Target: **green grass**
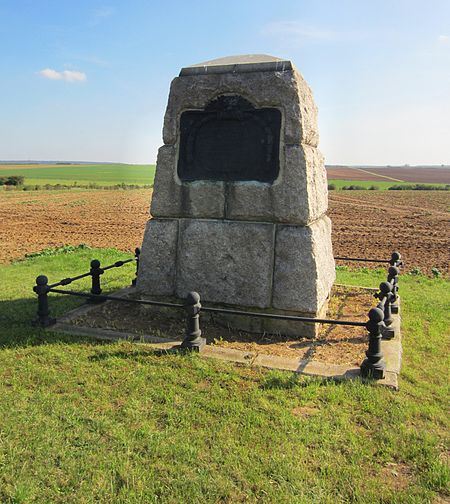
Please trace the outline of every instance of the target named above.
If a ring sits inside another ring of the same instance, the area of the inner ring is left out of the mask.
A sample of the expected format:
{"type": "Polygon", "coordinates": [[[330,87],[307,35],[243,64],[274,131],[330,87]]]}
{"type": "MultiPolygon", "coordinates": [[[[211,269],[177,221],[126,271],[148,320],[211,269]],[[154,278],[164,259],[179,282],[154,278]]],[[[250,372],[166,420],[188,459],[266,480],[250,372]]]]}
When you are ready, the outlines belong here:
{"type": "MultiPolygon", "coordinates": [[[[399,392],[359,382],[337,383],[234,365],[193,356],[157,356],[144,345],[121,343],[97,343],[88,339],[48,333],[29,327],[37,304],[31,291],[35,275],[46,272],[51,281],[86,270],[89,260],[97,256],[104,265],[125,255],[113,250],[82,250],[42,256],[0,267],[2,295],[0,313],[0,503],[77,503],[81,502],[156,503],[270,502],[277,503],[425,503],[448,494],[449,473],[444,458],[448,445],[447,351],[449,286],[447,280],[407,276],[400,278],[403,309],[404,360],[399,392]]],[[[339,267],[338,282],[374,286],[385,277],[382,272],[365,270],[350,271],[339,267]]],[[[104,274],[107,290],[127,285],[134,272],[131,265],[104,274]]],[[[80,302],[52,295],[51,304],[54,314],[60,314],[80,302]]]]}
{"type": "Polygon", "coordinates": [[[25,179],[25,184],[33,185],[58,184],[72,184],[76,182],[79,184],[86,185],[90,183],[95,183],[99,185],[131,184],[146,185],[152,184],[154,179],[155,165],[102,164],[100,165],[58,165],[41,167],[37,166],[32,168],[16,168],[12,166],[7,169],[3,169],[0,165],[0,175],[4,176],[11,175],[22,175],[25,179]]]}
{"type": "MultiPolygon", "coordinates": [[[[336,190],[342,190],[343,186],[355,185],[363,187],[367,189],[370,187],[374,186],[378,188],[378,190],[388,190],[390,187],[398,185],[414,187],[418,183],[409,182],[405,182],[387,181],[383,180],[377,181],[354,180],[334,179],[328,179],[328,184],[333,184],[336,186],[336,190]]],[[[447,184],[439,183],[420,183],[421,185],[445,187],[447,184]]]]}

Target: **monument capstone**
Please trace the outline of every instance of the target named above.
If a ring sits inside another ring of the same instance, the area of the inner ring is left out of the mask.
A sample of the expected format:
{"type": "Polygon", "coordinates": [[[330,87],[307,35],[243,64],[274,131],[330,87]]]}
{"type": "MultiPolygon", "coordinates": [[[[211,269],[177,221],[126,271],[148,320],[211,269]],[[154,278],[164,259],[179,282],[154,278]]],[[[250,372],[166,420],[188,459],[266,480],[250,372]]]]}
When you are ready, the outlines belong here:
{"type": "MultiPolygon", "coordinates": [[[[246,55],[228,57],[185,67],[172,82],[164,121],[163,136],[164,145],[159,149],[151,208],[152,217],[146,225],[136,289],[144,296],[185,298],[189,291],[199,291],[203,303],[244,308],[248,310],[297,315],[323,316],[335,276],[335,269],[331,241],[331,223],[326,214],[328,202],[327,183],[323,159],[318,149],[317,110],[309,87],[290,61],[264,55],[246,55]]],[[[312,336],[316,335],[317,325],[253,317],[227,317],[223,322],[240,329],[312,336]]]]}

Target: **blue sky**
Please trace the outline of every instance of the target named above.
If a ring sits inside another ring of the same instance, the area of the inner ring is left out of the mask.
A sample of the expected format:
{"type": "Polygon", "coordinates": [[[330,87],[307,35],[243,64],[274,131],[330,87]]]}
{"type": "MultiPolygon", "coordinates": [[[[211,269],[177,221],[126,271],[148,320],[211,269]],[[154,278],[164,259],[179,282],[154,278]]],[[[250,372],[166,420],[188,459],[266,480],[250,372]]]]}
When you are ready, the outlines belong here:
{"type": "Polygon", "coordinates": [[[0,159],[57,159],[154,163],[161,140],[162,123],[170,82],[182,66],[232,54],[264,53],[291,59],[312,87],[319,108],[320,146],[328,164],[450,164],[450,0],[329,0],[286,0],[170,1],[0,0],[0,159]]]}

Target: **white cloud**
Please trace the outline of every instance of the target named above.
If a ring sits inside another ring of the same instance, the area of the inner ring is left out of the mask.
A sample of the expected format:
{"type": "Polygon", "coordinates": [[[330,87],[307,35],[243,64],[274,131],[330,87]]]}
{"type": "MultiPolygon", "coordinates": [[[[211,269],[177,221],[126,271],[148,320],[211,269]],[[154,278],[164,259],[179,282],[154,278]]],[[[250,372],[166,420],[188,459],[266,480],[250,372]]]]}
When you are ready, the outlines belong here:
{"type": "Polygon", "coordinates": [[[47,79],[54,80],[63,80],[69,82],[85,82],[87,79],[86,73],[82,72],[70,70],[65,70],[60,72],[53,69],[47,68],[38,72],[39,75],[47,79]]]}
{"type": "Polygon", "coordinates": [[[62,75],[61,73],[49,68],[46,69],[44,69],[39,72],[38,71],[39,75],[48,79],[54,80],[58,80],[62,79],[62,75]]]}
{"type": "Polygon", "coordinates": [[[83,72],[66,70],[62,72],[63,80],[65,80],[69,82],[83,82],[87,80],[87,75],[83,72]]]}
{"type": "Polygon", "coordinates": [[[439,35],[438,37],[438,41],[443,44],[447,44],[450,43],[450,36],[448,35],[439,35]]]}

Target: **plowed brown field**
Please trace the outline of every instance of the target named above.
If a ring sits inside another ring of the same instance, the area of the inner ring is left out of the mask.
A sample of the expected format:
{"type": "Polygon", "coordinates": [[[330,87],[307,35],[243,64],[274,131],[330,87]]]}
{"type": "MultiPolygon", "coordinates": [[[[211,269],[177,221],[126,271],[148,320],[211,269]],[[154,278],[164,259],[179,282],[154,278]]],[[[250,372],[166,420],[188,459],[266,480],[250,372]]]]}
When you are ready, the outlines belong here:
{"type": "MultiPolygon", "coordinates": [[[[45,248],[83,243],[97,247],[113,247],[129,252],[141,244],[152,190],[110,191],[38,191],[34,192],[0,191],[0,262],[6,262],[23,257],[26,253],[35,252],[45,248]]],[[[449,219],[450,193],[433,191],[401,191],[395,192],[353,191],[348,196],[346,192],[337,191],[330,193],[330,207],[329,214],[333,223],[333,242],[335,255],[344,255],[387,258],[393,249],[399,249],[405,258],[407,270],[417,266],[429,274],[433,266],[448,274],[450,238],[449,233],[449,219]]]]}
{"type": "Polygon", "coordinates": [[[437,183],[450,184],[450,169],[445,167],[438,168],[434,167],[372,167],[362,168],[342,166],[343,167],[333,166],[327,168],[328,179],[360,180],[363,181],[383,181],[421,183],[437,183]]]}
{"type": "Polygon", "coordinates": [[[388,257],[393,249],[400,250],[405,260],[405,266],[407,270],[418,267],[428,274],[434,266],[448,276],[450,253],[450,235],[449,220],[450,196],[449,192],[417,191],[400,191],[396,192],[352,191],[350,196],[346,192],[337,191],[330,193],[330,209],[328,213],[333,222],[333,244],[335,256],[349,255],[356,257],[388,257]]]}

